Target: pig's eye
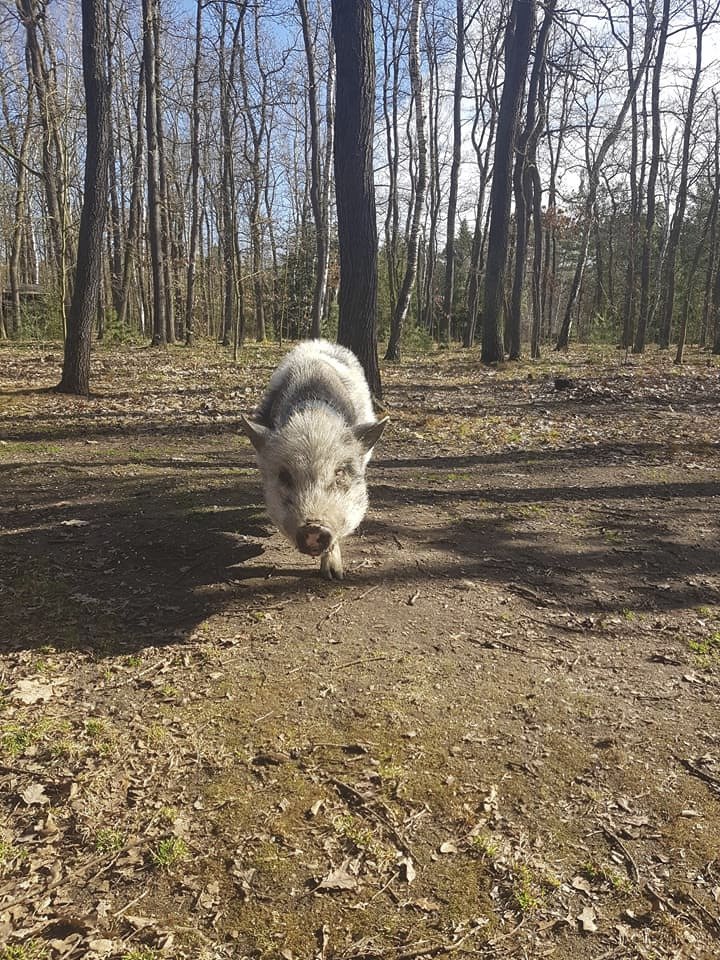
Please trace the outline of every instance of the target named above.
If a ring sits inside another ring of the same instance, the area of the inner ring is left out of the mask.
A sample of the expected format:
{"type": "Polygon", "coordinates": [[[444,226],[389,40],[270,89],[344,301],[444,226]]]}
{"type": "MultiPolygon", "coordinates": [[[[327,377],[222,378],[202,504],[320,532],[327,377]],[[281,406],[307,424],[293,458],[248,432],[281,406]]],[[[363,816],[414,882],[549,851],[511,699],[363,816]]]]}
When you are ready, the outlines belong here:
{"type": "Polygon", "coordinates": [[[293,484],[292,478],[288,470],[284,469],[279,471],[278,478],[281,483],[288,488],[292,488],[293,484]]]}
{"type": "Polygon", "coordinates": [[[337,468],[335,472],[335,480],[337,484],[342,484],[347,482],[350,473],[350,469],[348,465],[344,465],[337,468]]]}

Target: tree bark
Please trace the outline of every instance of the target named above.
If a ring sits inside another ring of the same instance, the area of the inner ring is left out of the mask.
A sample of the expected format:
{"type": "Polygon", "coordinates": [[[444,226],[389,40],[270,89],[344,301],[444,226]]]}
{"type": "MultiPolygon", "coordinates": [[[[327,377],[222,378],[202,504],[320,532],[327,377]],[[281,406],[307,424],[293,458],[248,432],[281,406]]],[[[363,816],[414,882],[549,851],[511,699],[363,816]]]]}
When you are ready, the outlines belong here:
{"type": "Polygon", "coordinates": [[[711,304],[711,315],[713,330],[713,342],[712,353],[715,355],[720,355],[720,263],[717,264],[712,293],[711,304]]]}
{"type": "Polygon", "coordinates": [[[651,87],[651,135],[652,143],[647,185],[647,199],[641,258],[640,277],[640,300],[637,325],[633,346],[633,353],[640,354],[644,352],[647,330],[651,311],[650,296],[651,263],[653,239],[656,216],[656,187],[661,157],[661,126],[660,97],[662,70],[670,18],[671,0],[663,0],[663,7],[659,26],[657,49],[655,57],[651,87]]]}
{"type": "Polygon", "coordinates": [[[377,233],[373,165],[373,140],[375,97],[375,68],[371,0],[332,0],[332,26],[336,55],[336,100],[334,157],[340,265],[340,309],[338,342],[352,350],[361,362],[371,390],[379,398],[382,392],[377,350],[377,233]]]}
{"type": "Polygon", "coordinates": [[[105,20],[103,0],[82,0],[82,32],[83,70],[87,124],[84,193],[78,247],[78,258],[66,338],[62,379],[57,389],[61,392],[85,395],[89,394],[91,336],[99,305],[104,233],[108,193],[111,115],[110,94],[107,73],[105,20]]]}
{"type": "Polygon", "coordinates": [[[132,161],[130,208],[123,260],[120,300],[118,310],[118,324],[121,330],[125,326],[129,307],[133,260],[139,261],[138,242],[142,217],[141,201],[142,172],[144,148],[144,136],[143,108],[145,93],[145,77],[144,60],[141,56],[136,109],[136,124],[135,151],[132,161]]]}
{"type": "Polygon", "coordinates": [[[175,285],[172,244],[172,230],[170,210],[170,199],[165,152],[165,138],[164,133],[161,76],[160,37],[160,13],[159,0],[155,0],[156,5],[153,23],[155,55],[153,59],[154,81],[155,128],[156,134],[158,182],[159,197],[160,233],[162,252],[163,283],[165,296],[165,340],[169,343],[175,343],[175,314],[174,301],[175,285]]]}
{"type": "Polygon", "coordinates": [[[158,55],[155,39],[156,35],[155,22],[157,15],[157,0],[142,0],[143,16],[143,62],[145,74],[145,104],[148,172],[147,184],[148,198],[148,227],[151,261],[153,296],[152,321],[152,346],[167,343],[165,274],[163,261],[164,249],[162,233],[162,199],[157,121],[157,96],[155,59],[158,55]]]}
{"type": "Polygon", "coordinates": [[[438,248],[438,227],[441,203],[441,195],[439,151],[440,97],[441,82],[436,25],[428,20],[428,9],[426,5],[423,12],[425,44],[428,58],[428,129],[429,133],[428,154],[429,179],[427,200],[428,210],[425,227],[423,285],[420,311],[422,326],[431,336],[435,336],[435,278],[438,248]]]}
{"type": "Polygon", "coordinates": [[[544,116],[540,108],[541,92],[544,83],[545,55],[550,29],[553,20],[556,0],[549,0],[545,8],[545,14],[538,33],[528,91],[525,125],[518,138],[513,181],[515,200],[516,239],[514,269],[508,327],[509,331],[509,359],[514,360],[519,359],[521,347],[522,294],[524,286],[531,214],[535,211],[533,170],[536,164],[537,145],[544,116]]]}
{"type": "Polygon", "coordinates": [[[406,319],[417,272],[420,223],[424,208],[427,183],[427,166],[423,95],[420,65],[419,30],[419,23],[421,0],[412,0],[409,38],[409,68],[414,106],[418,157],[417,178],[414,187],[412,217],[408,239],[405,271],[392,318],[391,331],[385,359],[399,362],[401,358],[401,342],[403,326],[406,319]]]}
{"type": "Polygon", "coordinates": [[[463,340],[464,347],[471,347],[474,342],[480,303],[480,284],[488,225],[486,207],[487,186],[490,180],[491,160],[499,105],[495,93],[499,63],[498,49],[501,41],[502,29],[500,24],[492,31],[488,31],[481,22],[481,36],[479,48],[475,55],[475,62],[469,70],[474,77],[475,99],[475,112],[471,136],[476,155],[479,177],[476,211],[467,288],[467,322],[463,340]],[[482,85],[483,73],[480,66],[486,62],[484,89],[482,85]],[[484,45],[489,32],[489,46],[484,45]],[[484,112],[489,109],[489,118],[484,112]]]}
{"type": "Polygon", "coordinates": [[[448,203],[446,241],[446,261],[443,306],[444,324],[443,335],[445,342],[449,344],[452,338],[452,324],[455,271],[455,239],[458,189],[461,158],[462,134],[461,126],[462,116],[462,87],[464,60],[464,45],[465,29],[464,0],[456,0],[456,38],[453,104],[453,146],[448,203]]]}
{"type": "Polygon", "coordinates": [[[8,276],[11,298],[11,327],[13,334],[18,334],[21,328],[20,272],[20,260],[27,196],[27,171],[26,164],[29,153],[33,120],[33,111],[32,88],[28,85],[25,122],[19,154],[19,159],[16,165],[15,215],[10,246],[10,255],[8,265],[8,276]]]}
{"type": "Polygon", "coordinates": [[[699,238],[696,244],[694,255],[686,276],[686,287],[683,300],[683,307],[680,327],[678,333],[678,343],[674,362],[677,366],[682,363],[686,340],[689,316],[691,308],[693,285],[697,270],[705,248],[706,241],[712,221],[716,214],[720,192],[720,180],[716,179],[713,188],[713,192],[710,202],[710,207],[699,238]]]}
{"type": "Polygon", "coordinates": [[[703,0],[692,0],[693,14],[695,30],[695,65],[684,116],[680,178],[663,268],[661,284],[662,292],[661,310],[659,319],[658,342],[661,349],[669,348],[675,300],[677,253],[686,210],[687,201],[690,155],[693,130],[694,111],[702,68],[703,38],[709,22],[704,16],[707,12],[703,4],[702,14],[699,7],[703,0]]]}
{"type": "MultiPolygon", "coordinates": [[[[245,51],[246,47],[244,17],[240,19],[242,39],[238,52],[238,64],[244,104],[246,125],[250,132],[250,149],[246,142],[245,157],[249,170],[249,197],[248,208],[251,248],[251,268],[254,297],[255,331],[256,341],[261,342],[266,338],[264,303],[264,287],[262,271],[262,221],[260,215],[260,207],[263,191],[262,148],[264,143],[267,120],[268,72],[262,61],[259,32],[259,5],[255,5],[253,22],[254,50],[260,81],[259,103],[251,103],[246,67],[245,51]]],[[[247,9],[245,3],[241,10],[247,9]]]]}
{"type": "Polygon", "coordinates": [[[311,336],[316,338],[320,337],[328,271],[329,240],[322,202],[320,134],[320,113],[318,104],[315,53],[316,37],[311,36],[311,31],[307,0],[296,0],[301,22],[308,75],[308,104],[310,127],[310,196],[315,226],[316,264],[310,330],[311,336]]]}
{"type": "Polygon", "coordinates": [[[28,72],[37,96],[42,132],[42,167],[47,219],[60,299],[64,328],[66,323],[68,288],[67,281],[68,265],[72,257],[67,229],[68,221],[68,202],[65,169],[65,147],[61,137],[56,89],[56,80],[53,62],[49,68],[45,58],[47,36],[46,13],[47,0],[16,0],[19,15],[25,29],[25,54],[28,72]]]}
{"type": "Polygon", "coordinates": [[[185,310],[185,344],[192,347],[194,336],[195,279],[197,258],[200,214],[199,191],[200,156],[200,114],[199,103],[203,0],[196,0],[195,45],[193,64],[193,87],[190,123],[191,203],[191,219],[188,256],[185,310]]]}
{"type": "MultiPolygon", "coordinates": [[[[638,109],[637,93],[631,104],[631,146],[629,176],[630,190],[630,223],[623,303],[622,308],[622,334],[620,344],[626,350],[632,346],[634,332],[636,300],[635,294],[636,278],[636,252],[640,215],[638,156],[638,109]]],[[[634,35],[634,21],[633,0],[627,0],[628,36],[626,46],[626,63],[628,83],[633,84],[633,69],[632,55],[634,35]]]]}
{"type": "Polygon", "coordinates": [[[400,150],[399,137],[400,55],[403,39],[400,28],[400,0],[391,1],[387,5],[381,4],[379,9],[383,39],[383,87],[382,96],[388,181],[387,209],[384,221],[385,255],[388,284],[389,312],[391,319],[395,313],[399,286],[398,265],[399,212],[398,187],[400,150]],[[391,12],[395,15],[391,21],[391,12]]]}
{"type": "MultiPolygon", "coordinates": [[[[110,226],[109,235],[110,253],[109,257],[110,277],[113,310],[117,319],[121,303],[123,258],[122,253],[121,219],[116,166],[115,161],[117,138],[111,122],[110,131],[110,155],[109,166],[110,188],[110,226]]],[[[112,53],[113,43],[111,31],[111,12],[109,0],[105,1],[105,29],[107,38],[106,49],[108,86],[112,92],[114,82],[112,65],[113,61],[112,53]]]]}
{"type": "Polygon", "coordinates": [[[484,292],[483,331],[481,358],[483,363],[501,362],[504,358],[503,325],[505,283],[510,227],[512,172],[517,130],[535,20],[536,0],[513,0],[505,36],[505,75],[499,110],[490,201],[491,210],[484,292]]]}

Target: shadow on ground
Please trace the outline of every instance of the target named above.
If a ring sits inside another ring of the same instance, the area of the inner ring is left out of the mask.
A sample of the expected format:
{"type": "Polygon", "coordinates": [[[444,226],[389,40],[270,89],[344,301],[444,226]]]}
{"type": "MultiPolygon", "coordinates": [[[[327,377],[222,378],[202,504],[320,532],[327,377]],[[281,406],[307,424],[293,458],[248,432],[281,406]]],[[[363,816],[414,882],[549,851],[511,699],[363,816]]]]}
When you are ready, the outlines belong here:
{"type": "MultiPolygon", "coordinates": [[[[95,448],[87,459],[28,458],[0,464],[6,506],[0,512],[0,641],[14,647],[81,648],[100,656],[186,639],[206,618],[232,604],[250,606],[321,585],[315,568],[298,566],[288,546],[280,570],[262,557],[272,529],[266,517],[251,454],[237,440],[227,422],[207,428],[165,420],[146,424],[144,433],[162,435],[162,451],[147,444],[129,452],[134,440],[115,425],[106,431],[117,443],[108,449],[95,448]],[[188,437],[205,432],[205,443],[188,444],[188,437]],[[226,438],[219,443],[213,434],[222,431],[226,438]]],[[[717,580],[720,564],[711,518],[717,510],[720,490],[712,480],[670,482],[647,480],[639,469],[637,483],[601,483],[589,470],[629,457],[642,462],[663,454],[663,444],[642,443],[456,456],[379,457],[370,469],[372,510],[349,548],[351,586],[417,583],[425,578],[453,580],[468,578],[508,589],[520,582],[577,611],[680,608],[720,602],[717,580]],[[351,568],[359,544],[374,550],[375,566],[351,568]],[[707,540],[691,543],[681,532],[690,518],[696,529],[707,523],[707,540]],[[582,527],[572,530],[567,524],[570,510],[584,516],[582,527]],[[468,472],[460,484],[449,479],[458,468],[468,472]],[[528,474],[507,473],[525,465],[528,474]]],[[[75,422],[53,433],[55,439],[88,436],[84,424],[75,422]]],[[[29,423],[15,430],[15,436],[30,444],[38,434],[29,423]]]]}
{"type": "Polygon", "coordinates": [[[115,476],[117,465],[93,462],[91,476],[76,464],[72,474],[64,464],[45,465],[43,478],[27,476],[28,464],[4,465],[5,480],[15,470],[22,474],[14,488],[22,487],[22,503],[3,511],[0,533],[0,639],[11,646],[80,647],[104,655],[177,640],[191,633],[222,602],[215,594],[235,577],[238,566],[263,552],[262,542],[270,533],[255,481],[247,475],[227,480],[227,473],[213,468],[194,474],[195,488],[176,465],[162,477],[143,477],[115,476]]]}

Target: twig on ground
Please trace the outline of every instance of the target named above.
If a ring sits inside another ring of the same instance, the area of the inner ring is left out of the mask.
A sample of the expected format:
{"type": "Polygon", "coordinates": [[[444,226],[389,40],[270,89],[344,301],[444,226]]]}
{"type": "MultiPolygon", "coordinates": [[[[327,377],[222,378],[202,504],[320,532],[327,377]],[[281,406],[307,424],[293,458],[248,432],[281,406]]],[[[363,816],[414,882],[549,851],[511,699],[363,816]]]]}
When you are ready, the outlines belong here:
{"type": "Polygon", "coordinates": [[[333,670],[345,669],[355,665],[391,659],[388,655],[378,655],[370,657],[357,659],[343,663],[331,668],[333,670]]]}
{"type": "Polygon", "coordinates": [[[713,792],[720,794],[720,779],[719,779],[704,771],[690,760],[674,755],[674,759],[693,775],[710,785],[713,792]]]}
{"type": "Polygon", "coordinates": [[[132,908],[148,894],[149,890],[145,888],[140,894],[117,911],[112,914],[115,918],[121,918],[125,912],[132,908]]]}
{"type": "Polygon", "coordinates": [[[627,848],[620,838],[610,829],[603,824],[602,830],[606,837],[613,842],[622,854],[626,862],[631,877],[635,882],[639,882],[640,877],[638,868],[636,862],[627,848]]]}
{"type": "Polygon", "coordinates": [[[326,621],[336,614],[344,606],[351,600],[354,602],[358,602],[366,597],[375,590],[379,588],[380,584],[375,584],[359,596],[350,598],[345,598],[338,603],[333,607],[316,623],[315,628],[317,629],[326,621]]]}
{"type": "Polygon", "coordinates": [[[116,683],[106,685],[106,689],[114,689],[125,686],[134,682],[154,671],[162,669],[170,664],[170,659],[165,659],[152,664],[143,670],[133,674],[129,677],[116,683]]]}

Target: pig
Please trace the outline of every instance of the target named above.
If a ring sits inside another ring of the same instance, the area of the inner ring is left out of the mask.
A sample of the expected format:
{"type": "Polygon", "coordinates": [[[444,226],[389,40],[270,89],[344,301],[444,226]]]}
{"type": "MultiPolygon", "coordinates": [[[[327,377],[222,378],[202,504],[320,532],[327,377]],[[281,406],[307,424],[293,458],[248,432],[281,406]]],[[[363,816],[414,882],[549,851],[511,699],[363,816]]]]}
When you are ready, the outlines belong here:
{"type": "Polygon", "coordinates": [[[304,554],[320,559],[320,573],[326,579],[343,580],[341,543],[362,521],[368,506],[365,471],[375,445],[385,428],[389,418],[377,420],[363,369],[352,351],[321,339],[303,342],[289,352],[273,373],[264,396],[251,420],[241,416],[241,428],[254,446],[269,515],[281,532],[304,554]]]}

